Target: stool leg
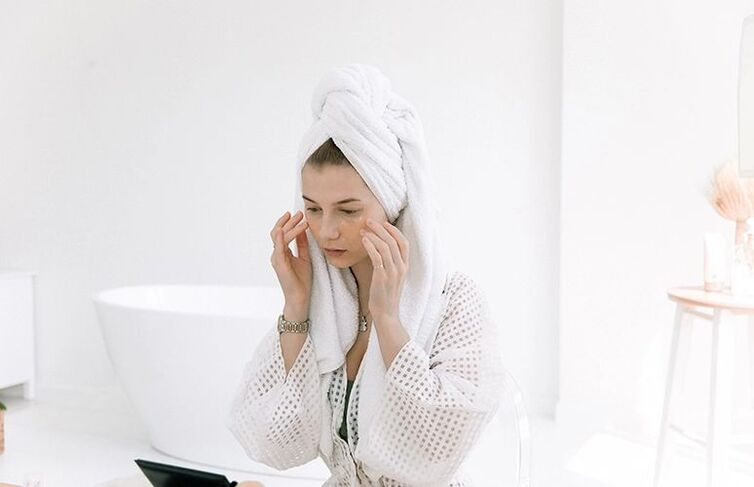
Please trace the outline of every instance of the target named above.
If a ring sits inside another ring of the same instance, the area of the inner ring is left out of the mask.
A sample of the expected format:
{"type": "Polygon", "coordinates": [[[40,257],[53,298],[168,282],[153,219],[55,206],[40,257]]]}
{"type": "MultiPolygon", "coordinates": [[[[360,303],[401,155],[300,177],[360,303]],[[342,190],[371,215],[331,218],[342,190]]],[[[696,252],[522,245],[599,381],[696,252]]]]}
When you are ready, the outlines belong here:
{"type": "MultiPolygon", "coordinates": [[[[678,357],[679,343],[684,342],[682,348],[687,348],[688,344],[688,339],[681,340],[683,335],[688,336],[688,326],[684,325],[685,306],[677,302],[670,351],[670,355],[667,366],[666,387],[664,397],[662,417],[659,435],[658,448],[657,448],[654,473],[654,487],[658,487],[660,483],[663,463],[667,453],[667,444],[670,420],[670,415],[673,404],[674,381],[676,374],[676,365],[678,361],[678,357]]],[[[684,350],[683,355],[687,355],[684,350]]]]}
{"type": "Polygon", "coordinates": [[[750,402],[750,407],[754,409],[754,315],[748,313],[746,321],[748,337],[748,347],[749,369],[749,380],[750,402]]]}
{"type": "Polygon", "coordinates": [[[671,404],[672,405],[669,413],[668,426],[671,427],[675,423],[684,429],[687,424],[687,408],[678,406],[684,404],[686,385],[685,379],[689,353],[691,346],[691,336],[693,329],[692,322],[695,316],[688,313],[684,313],[679,333],[675,363],[675,368],[671,404]],[[672,418],[676,418],[675,422],[672,418]]]}
{"type": "Polygon", "coordinates": [[[708,487],[723,487],[728,485],[728,454],[730,442],[731,416],[732,376],[733,372],[732,365],[735,328],[722,323],[722,309],[716,308],[714,312],[712,327],[712,355],[710,385],[709,422],[708,431],[707,453],[708,487]]]}

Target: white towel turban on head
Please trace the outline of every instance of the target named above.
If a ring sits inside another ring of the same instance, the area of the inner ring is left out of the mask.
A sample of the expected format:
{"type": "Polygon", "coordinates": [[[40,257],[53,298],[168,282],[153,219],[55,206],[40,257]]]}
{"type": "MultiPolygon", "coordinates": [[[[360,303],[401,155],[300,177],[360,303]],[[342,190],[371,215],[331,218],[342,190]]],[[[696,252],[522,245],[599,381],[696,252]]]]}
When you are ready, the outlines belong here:
{"type": "MultiPolygon", "coordinates": [[[[392,91],[390,81],[376,67],[362,64],[351,64],[328,71],[315,88],[312,100],[313,123],[303,137],[299,148],[296,178],[295,208],[304,211],[301,171],[308,157],[330,137],[341,150],[383,207],[388,218],[409,240],[409,267],[400,298],[399,319],[411,338],[429,354],[447,301],[443,291],[448,273],[443,244],[439,233],[436,194],[421,123],[413,106],[392,91]]],[[[340,269],[329,264],[310,232],[308,238],[313,270],[313,281],[310,305],[310,333],[320,374],[334,370],[342,365],[358,331],[358,287],[350,269],[340,269]]],[[[367,442],[371,421],[384,399],[384,376],[386,371],[375,330],[372,325],[367,349],[360,368],[358,415],[359,444],[355,453],[358,459],[359,446],[367,442]]],[[[323,411],[322,449],[329,455],[332,448],[329,411],[323,411]]],[[[322,395],[325,401],[327,389],[323,383],[322,395]]]]}

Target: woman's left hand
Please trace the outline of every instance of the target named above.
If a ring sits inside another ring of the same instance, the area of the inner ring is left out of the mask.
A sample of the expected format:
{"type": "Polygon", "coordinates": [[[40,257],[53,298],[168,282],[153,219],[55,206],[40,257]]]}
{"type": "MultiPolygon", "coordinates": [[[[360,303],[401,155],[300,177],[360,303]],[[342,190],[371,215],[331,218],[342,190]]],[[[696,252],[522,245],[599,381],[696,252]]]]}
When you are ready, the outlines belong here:
{"type": "Polygon", "coordinates": [[[370,219],[366,222],[370,230],[361,230],[363,244],[370,256],[373,266],[373,271],[369,294],[369,309],[375,322],[382,318],[398,318],[401,292],[408,271],[409,249],[409,241],[397,228],[388,222],[380,223],[370,219]],[[380,264],[384,264],[384,268],[379,268],[380,264]]]}

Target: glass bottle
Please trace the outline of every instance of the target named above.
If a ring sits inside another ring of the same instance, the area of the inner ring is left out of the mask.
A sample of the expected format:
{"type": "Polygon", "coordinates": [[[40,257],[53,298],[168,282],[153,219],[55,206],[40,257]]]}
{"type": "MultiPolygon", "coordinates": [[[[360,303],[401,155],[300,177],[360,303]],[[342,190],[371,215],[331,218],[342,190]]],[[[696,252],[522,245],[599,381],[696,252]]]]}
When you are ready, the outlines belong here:
{"type": "Polygon", "coordinates": [[[733,262],[731,272],[731,294],[738,296],[754,296],[754,217],[746,219],[745,231],[740,243],[735,245],[733,262]]]}

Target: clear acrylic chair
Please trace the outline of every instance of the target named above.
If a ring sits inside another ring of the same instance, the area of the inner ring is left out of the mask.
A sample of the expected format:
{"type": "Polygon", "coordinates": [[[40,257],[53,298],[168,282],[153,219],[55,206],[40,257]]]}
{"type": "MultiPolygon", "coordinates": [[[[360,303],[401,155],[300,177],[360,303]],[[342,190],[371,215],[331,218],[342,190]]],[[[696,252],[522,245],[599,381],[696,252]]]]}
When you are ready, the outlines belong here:
{"type": "Polygon", "coordinates": [[[497,412],[485,429],[461,468],[476,487],[491,486],[518,487],[529,487],[530,483],[531,456],[530,425],[524,404],[522,390],[511,374],[505,369],[503,388],[497,412]]]}

